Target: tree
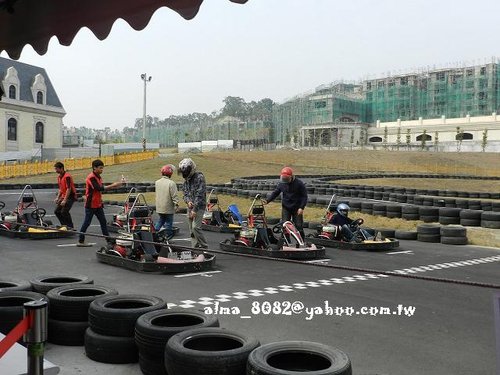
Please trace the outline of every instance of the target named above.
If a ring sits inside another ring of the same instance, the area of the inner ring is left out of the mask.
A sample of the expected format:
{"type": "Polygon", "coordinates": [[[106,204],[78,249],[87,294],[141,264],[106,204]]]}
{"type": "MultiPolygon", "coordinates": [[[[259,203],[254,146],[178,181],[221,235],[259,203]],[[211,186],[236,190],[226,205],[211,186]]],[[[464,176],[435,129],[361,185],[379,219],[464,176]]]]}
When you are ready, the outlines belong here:
{"type": "Polygon", "coordinates": [[[397,132],[396,142],[397,146],[397,150],[399,150],[401,145],[401,129],[402,128],[398,127],[397,132]]]}
{"type": "Polygon", "coordinates": [[[406,137],[406,143],[408,150],[410,150],[411,140],[411,129],[408,128],[407,130],[406,137]]]}
{"type": "Polygon", "coordinates": [[[487,145],[488,135],[488,129],[484,129],[483,133],[482,134],[482,142],[481,144],[482,152],[486,152],[485,151],[487,145]]]}
{"type": "Polygon", "coordinates": [[[221,112],[221,116],[227,116],[245,118],[247,114],[248,105],[243,98],[239,97],[228,96],[223,99],[224,107],[221,112]]]}
{"type": "Polygon", "coordinates": [[[427,137],[427,130],[425,129],[424,128],[423,133],[421,136],[421,150],[424,150],[426,145],[427,137]]]}
{"type": "Polygon", "coordinates": [[[388,130],[387,126],[384,127],[383,144],[383,148],[386,149],[387,149],[388,134],[388,130]]]}

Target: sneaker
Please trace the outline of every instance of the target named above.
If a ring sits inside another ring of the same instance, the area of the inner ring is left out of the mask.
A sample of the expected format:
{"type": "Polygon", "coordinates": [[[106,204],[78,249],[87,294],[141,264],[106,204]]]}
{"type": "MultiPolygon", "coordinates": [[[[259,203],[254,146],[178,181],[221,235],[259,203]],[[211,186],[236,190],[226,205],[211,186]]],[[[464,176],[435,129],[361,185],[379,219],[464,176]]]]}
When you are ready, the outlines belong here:
{"type": "Polygon", "coordinates": [[[79,242],[75,245],[78,247],[92,247],[92,245],[86,242],[79,242]]]}

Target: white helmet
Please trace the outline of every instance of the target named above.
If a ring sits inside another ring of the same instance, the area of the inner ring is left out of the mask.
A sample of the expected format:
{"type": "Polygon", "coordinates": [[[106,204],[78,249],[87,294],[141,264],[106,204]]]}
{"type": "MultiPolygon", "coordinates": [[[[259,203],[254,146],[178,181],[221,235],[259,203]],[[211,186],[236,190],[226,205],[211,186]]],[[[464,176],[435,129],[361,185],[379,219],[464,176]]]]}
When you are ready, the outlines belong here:
{"type": "Polygon", "coordinates": [[[337,207],[337,212],[342,216],[347,217],[349,212],[350,208],[347,204],[343,203],[340,203],[337,207]]]}
{"type": "Polygon", "coordinates": [[[182,174],[183,178],[188,178],[192,172],[196,171],[196,165],[192,159],[190,158],[185,158],[180,161],[179,165],[178,174],[182,174]]]}

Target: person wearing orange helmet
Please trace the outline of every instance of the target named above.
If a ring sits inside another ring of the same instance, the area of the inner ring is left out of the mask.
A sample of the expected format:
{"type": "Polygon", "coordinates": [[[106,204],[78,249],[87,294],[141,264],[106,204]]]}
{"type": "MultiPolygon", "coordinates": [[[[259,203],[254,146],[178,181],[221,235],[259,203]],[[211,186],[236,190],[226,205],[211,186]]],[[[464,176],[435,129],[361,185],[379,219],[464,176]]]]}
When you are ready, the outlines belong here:
{"type": "Polygon", "coordinates": [[[156,231],[159,231],[164,225],[166,229],[167,238],[171,238],[173,235],[173,224],[174,214],[178,208],[179,200],[177,194],[178,190],[175,182],[171,178],[175,168],[174,166],[169,164],[164,166],[160,170],[162,177],[155,182],[156,207],[156,211],[159,215],[159,219],[155,226],[156,231]]]}
{"type": "Polygon", "coordinates": [[[281,171],[280,176],[280,181],[274,191],[269,195],[268,199],[263,201],[264,204],[271,202],[281,194],[282,194],[282,221],[286,221],[291,220],[304,239],[303,222],[303,213],[308,201],[307,191],[304,183],[299,179],[295,177],[292,168],[288,167],[284,167],[281,171]]]}

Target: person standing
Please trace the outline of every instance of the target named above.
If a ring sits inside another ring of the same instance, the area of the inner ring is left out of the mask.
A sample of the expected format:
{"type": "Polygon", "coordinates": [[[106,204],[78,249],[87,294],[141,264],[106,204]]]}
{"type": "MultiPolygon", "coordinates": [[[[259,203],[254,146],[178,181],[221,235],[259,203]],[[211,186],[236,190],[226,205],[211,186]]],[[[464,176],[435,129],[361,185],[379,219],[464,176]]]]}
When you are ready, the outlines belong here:
{"type": "Polygon", "coordinates": [[[73,229],[74,227],[70,211],[74,202],[76,201],[76,189],[71,174],[66,171],[63,162],[56,162],[54,165],[55,170],[58,175],[58,193],[55,201],[56,207],[54,213],[60,222],[61,226],[65,226],[69,229],[73,229]]]}
{"type": "Polygon", "coordinates": [[[177,211],[179,203],[177,193],[178,192],[176,183],[171,179],[174,169],[173,165],[165,165],[160,169],[162,177],[155,182],[156,210],[159,216],[159,219],[155,226],[155,230],[158,231],[165,225],[168,240],[173,237],[173,225],[174,213],[177,211]]]}
{"type": "Polygon", "coordinates": [[[280,177],[280,181],[274,191],[269,196],[267,200],[263,200],[264,204],[270,203],[282,193],[282,222],[291,220],[304,239],[305,235],[303,229],[303,213],[308,201],[308,197],[305,184],[299,179],[294,176],[293,171],[290,167],[285,167],[281,170],[280,177]]]}
{"type": "Polygon", "coordinates": [[[83,223],[80,229],[79,241],[78,241],[77,246],[82,247],[92,246],[85,242],[85,233],[91,223],[93,216],[96,216],[100,224],[102,233],[106,238],[109,243],[110,239],[103,207],[102,196],[102,192],[111,189],[121,186],[123,182],[115,182],[109,185],[104,186],[101,175],[103,172],[104,164],[101,160],[97,159],[92,162],[92,172],[87,176],[86,180],[85,203],[85,215],[83,223]]]}
{"type": "Polygon", "coordinates": [[[189,158],[184,158],[179,164],[178,172],[185,180],[183,185],[184,199],[188,208],[188,222],[190,231],[192,247],[208,249],[208,245],[201,228],[203,216],[206,206],[206,183],[203,173],[196,171],[196,166],[193,160],[189,158]]]}

